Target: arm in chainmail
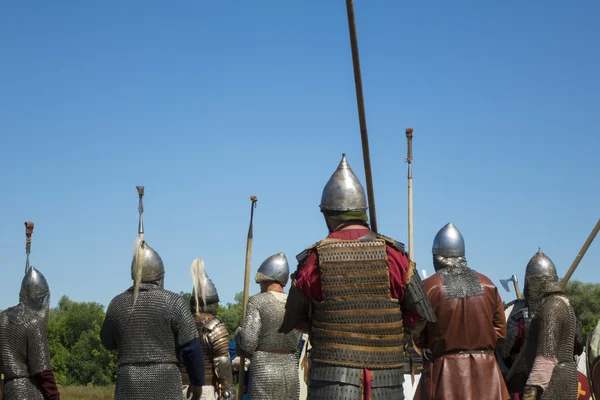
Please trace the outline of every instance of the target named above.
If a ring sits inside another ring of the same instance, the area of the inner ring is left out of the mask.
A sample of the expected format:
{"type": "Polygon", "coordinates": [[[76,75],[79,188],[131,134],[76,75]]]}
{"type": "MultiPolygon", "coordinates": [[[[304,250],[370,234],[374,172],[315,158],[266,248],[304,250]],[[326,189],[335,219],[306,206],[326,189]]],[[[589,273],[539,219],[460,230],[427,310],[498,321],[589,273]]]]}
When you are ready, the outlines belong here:
{"type": "Polygon", "coordinates": [[[257,348],[261,329],[261,323],[260,312],[253,299],[249,299],[247,306],[247,311],[242,329],[238,334],[236,341],[238,349],[249,358],[251,358],[257,348]]]}
{"type": "MultiPolygon", "coordinates": [[[[420,316],[427,322],[435,322],[436,320],[435,312],[423,286],[423,283],[418,273],[414,268],[414,264],[411,262],[410,267],[412,270],[412,274],[407,284],[404,298],[402,301],[402,306],[409,311],[416,313],[420,316]]],[[[419,333],[417,329],[413,334],[419,333]]],[[[421,329],[425,326],[422,323],[421,329]]]]}
{"type": "Polygon", "coordinates": [[[35,321],[31,326],[28,333],[27,344],[27,349],[29,368],[29,372],[31,375],[35,375],[45,371],[50,371],[52,368],[48,345],[48,341],[46,332],[46,328],[42,322],[43,321],[35,321]]]}
{"type": "Polygon", "coordinates": [[[567,304],[556,296],[545,301],[538,315],[540,324],[539,333],[537,344],[537,354],[531,371],[527,381],[526,386],[531,387],[538,387],[545,391],[550,382],[554,368],[558,362],[557,356],[560,344],[559,343],[561,327],[561,316],[568,315],[567,304]]]}
{"type": "Polygon", "coordinates": [[[575,341],[574,350],[574,354],[575,356],[579,356],[583,353],[585,346],[585,339],[582,330],[581,325],[580,325],[578,320],[576,320],[575,341]]]}
{"type": "Polygon", "coordinates": [[[108,350],[117,350],[117,345],[116,341],[114,337],[114,328],[112,320],[112,316],[113,312],[112,307],[112,300],[108,307],[106,312],[104,321],[100,331],[100,337],[102,345],[108,350]]]}
{"type": "Polygon", "coordinates": [[[199,339],[199,337],[195,321],[193,316],[189,310],[189,305],[186,306],[182,296],[177,296],[172,307],[172,322],[171,320],[172,327],[177,339],[177,344],[180,346],[190,342],[195,339],[199,339]]]}

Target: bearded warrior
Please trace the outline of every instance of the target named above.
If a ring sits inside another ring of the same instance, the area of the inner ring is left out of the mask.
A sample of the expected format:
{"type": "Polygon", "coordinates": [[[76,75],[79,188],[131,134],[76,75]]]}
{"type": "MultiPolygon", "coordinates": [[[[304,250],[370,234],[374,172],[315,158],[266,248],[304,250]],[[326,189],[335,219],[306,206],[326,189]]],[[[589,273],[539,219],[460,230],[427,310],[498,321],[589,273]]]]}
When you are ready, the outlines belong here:
{"type": "Polygon", "coordinates": [[[292,285],[286,307],[286,317],[280,331],[287,332],[295,328],[307,328],[311,347],[307,394],[309,400],[403,399],[405,348],[411,338],[406,332],[415,334],[423,327],[426,320],[435,322],[435,315],[424,292],[420,278],[409,258],[402,243],[370,231],[366,212],[367,204],[364,189],[343,155],[340,163],[323,190],[320,207],[330,233],[328,237],[305,250],[298,257],[298,268],[292,277],[292,285]]]}
{"type": "Polygon", "coordinates": [[[433,243],[433,262],[436,273],[424,281],[425,289],[437,316],[437,321],[428,323],[417,343],[421,347],[427,350],[429,360],[422,374],[415,398],[424,400],[445,399],[480,400],[505,400],[510,398],[495,357],[495,349],[498,341],[505,338],[506,330],[506,323],[503,303],[496,287],[487,277],[469,268],[465,256],[465,244],[461,232],[450,222],[438,232],[433,243]]]}
{"type": "MultiPolygon", "coordinates": [[[[52,370],[47,337],[47,320],[49,311],[50,291],[46,280],[42,273],[32,266],[29,268],[29,248],[31,231],[28,235],[28,255],[26,273],[22,281],[18,305],[9,308],[0,313],[0,372],[4,374],[5,384],[0,397],[4,400],[60,400],[60,395],[58,391],[52,370]]],[[[29,230],[33,230],[33,223],[26,223],[29,230]]]]}
{"type": "Polygon", "coordinates": [[[250,379],[248,391],[250,400],[290,400],[299,398],[299,357],[301,336],[300,332],[293,330],[285,334],[277,332],[283,321],[285,310],[286,296],[283,289],[289,278],[289,268],[287,259],[284,253],[278,253],[268,258],[261,264],[255,277],[255,281],[259,284],[262,292],[249,298],[243,326],[236,338],[238,354],[242,355],[251,359],[249,371],[250,379]]]}
{"type": "MultiPolygon", "coordinates": [[[[202,391],[204,400],[235,399],[235,390],[232,375],[232,368],[229,353],[229,333],[223,321],[217,315],[219,300],[217,289],[204,270],[204,262],[200,259],[196,259],[192,264],[191,271],[194,284],[190,303],[191,311],[194,315],[197,329],[202,345],[204,357],[205,385],[202,391]]],[[[183,385],[190,385],[189,379],[186,372],[182,370],[183,385]]]]}
{"type": "Polygon", "coordinates": [[[134,282],[133,286],[117,296],[110,302],[100,334],[102,344],[109,350],[118,350],[117,364],[119,368],[115,392],[115,400],[179,400],[183,398],[181,374],[178,365],[178,352],[182,355],[191,384],[188,393],[195,400],[200,398],[204,381],[204,366],[202,348],[192,314],[181,296],[164,289],[164,279],[165,271],[161,257],[144,239],[144,234],[142,217],[143,207],[142,203],[143,187],[137,187],[140,194],[140,216],[138,232],[140,236],[135,243],[133,259],[131,265],[131,276],[134,282]]]}
{"type": "Polygon", "coordinates": [[[528,307],[533,317],[527,339],[525,354],[529,374],[524,391],[523,400],[530,400],[539,399],[546,400],[576,400],[578,396],[578,374],[574,355],[580,355],[582,349],[578,349],[578,330],[575,313],[567,298],[560,287],[557,273],[554,264],[540,249],[531,259],[527,265],[525,277],[525,295],[528,307]]]}

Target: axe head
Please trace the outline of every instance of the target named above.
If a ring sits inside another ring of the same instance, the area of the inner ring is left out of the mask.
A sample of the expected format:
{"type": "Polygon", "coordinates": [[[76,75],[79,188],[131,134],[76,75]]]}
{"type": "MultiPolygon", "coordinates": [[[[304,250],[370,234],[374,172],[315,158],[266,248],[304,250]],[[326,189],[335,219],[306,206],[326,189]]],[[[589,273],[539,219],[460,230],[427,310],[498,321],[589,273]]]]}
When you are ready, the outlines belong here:
{"type": "Polygon", "coordinates": [[[510,292],[510,290],[509,283],[513,281],[513,279],[511,278],[509,279],[500,279],[500,282],[504,289],[508,292],[510,292]]]}

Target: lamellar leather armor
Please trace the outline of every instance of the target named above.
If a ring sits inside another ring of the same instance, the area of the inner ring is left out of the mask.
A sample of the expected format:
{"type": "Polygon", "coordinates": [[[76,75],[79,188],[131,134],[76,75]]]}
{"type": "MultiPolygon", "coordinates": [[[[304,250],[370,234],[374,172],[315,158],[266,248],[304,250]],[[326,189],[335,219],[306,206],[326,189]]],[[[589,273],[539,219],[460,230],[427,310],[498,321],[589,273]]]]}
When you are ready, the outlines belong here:
{"type": "Polygon", "coordinates": [[[325,239],[316,247],[321,273],[321,282],[324,301],[315,303],[312,318],[311,339],[312,349],[311,360],[316,363],[371,369],[402,368],[404,363],[404,350],[405,338],[403,334],[402,314],[398,301],[391,300],[389,271],[387,263],[386,241],[379,238],[368,241],[325,239]]]}
{"type": "Polygon", "coordinates": [[[137,303],[133,307],[133,287],[112,299],[108,307],[105,320],[100,333],[103,345],[108,349],[118,349],[118,357],[117,361],[119,368],[115,393],[115,400],[144,400],[150,398],[159,398],[167,400],[180,399],[182,395],[181,376],[177,363],[177,348],[197,338],[198,334],[189,306],[185,304],[181,296],[161,288],[159,284],[149,283],[141,283],[137,303]]]}

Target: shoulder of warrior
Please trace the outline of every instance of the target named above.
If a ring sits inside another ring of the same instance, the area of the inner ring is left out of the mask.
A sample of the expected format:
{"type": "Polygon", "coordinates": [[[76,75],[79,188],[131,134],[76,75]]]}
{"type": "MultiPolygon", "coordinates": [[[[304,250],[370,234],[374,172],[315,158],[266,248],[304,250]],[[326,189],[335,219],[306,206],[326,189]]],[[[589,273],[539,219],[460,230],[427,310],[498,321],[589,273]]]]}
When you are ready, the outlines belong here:
{"type": "Polygon", "coordinates": [[[220,326],[225,326],[222,320],[217,316],[216,316],[203,323],[203,327],[206,331],[210,332],[214,330],[220,326]]]}
{"type": "Polygon", "coordinates": [[[318,246],[321,242],[320,241],[310,246],[297,255],[296,258],[298,265],[299,268],[303,266],[305,262],[313,251],[315,251],[318,246]]]}
{"type": "Polygon", "coordinates": [[[395,239],[379,234],[377,236],[378,239],[381,239],[385,241],[387,245],[393,248],[403,254],[406,254],[406,250],[405,245],[401,242],[395,240],[395,239]]]}

